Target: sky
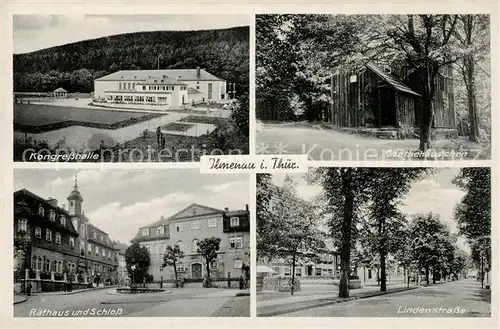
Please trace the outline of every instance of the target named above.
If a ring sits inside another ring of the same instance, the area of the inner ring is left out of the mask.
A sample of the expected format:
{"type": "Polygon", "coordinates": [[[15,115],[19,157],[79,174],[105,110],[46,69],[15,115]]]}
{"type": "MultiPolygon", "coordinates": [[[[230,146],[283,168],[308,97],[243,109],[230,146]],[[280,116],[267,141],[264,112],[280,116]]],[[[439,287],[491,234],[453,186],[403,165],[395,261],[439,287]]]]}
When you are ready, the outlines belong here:
{"type": "Polygon", "coordinates": [[[132,32],[167,30],[194,30],[219,29],[240,26],[249,26],[251,17],[247,15],[83,15],[79,16],[51,15],[14,15],[13,22],[14,49],[15,54],[30,52],[51,47],[79,41],[132,32]]]}
{"type": "MultiPolygon", "coordinates": [[[[450,229],[451,233],[457,233],[457,226],[454,217],[454,208],[466,193],[453,184],[452,180],[459,172],[459,168],[444,168],[437,171],[412,184],[410,190],[406,196],[402,198],[402,204],[399,209],[404,213],[410,216],[416,214],[427,213],[431,212],[439,214],[440,218],[450,229]]],[[[320,193],[321,189],[317,186],[307,184],[303,177],[303,174],[290,175],[298,183],[297,190],[298,194],[306,200],[310,200],[320,193]]],[[[284,180],[285,175],[273,174],[273,182],[277,185],[282,185],[284,180]]],[[[458,246],[465,251],[469,253],[469,248],[464,239],[459,237],[458,246]]]]}
{"type": "Polygon", "coordinates": [[[83,198],[83,211],[92,224],[108,233],[111,239],[127,243],[134,237],[140,227],[160,220],[161,216],[168,217],[185,208],[193,203],[197,203],[222,210],[227,206],[230,210],[245,209],[245,205],[249,203],[249,176],[236,174],[200,174],[198,169],[173,169],[123,170],[119,169],[105,170],[91,170],[18,169],[14,170],[14,191],[24,188],[46,199],[52,197],[57,199],[59,205],[68,203],[66,199],[73,187],[75,172],[77,173],[78,188],[83,198]]]}

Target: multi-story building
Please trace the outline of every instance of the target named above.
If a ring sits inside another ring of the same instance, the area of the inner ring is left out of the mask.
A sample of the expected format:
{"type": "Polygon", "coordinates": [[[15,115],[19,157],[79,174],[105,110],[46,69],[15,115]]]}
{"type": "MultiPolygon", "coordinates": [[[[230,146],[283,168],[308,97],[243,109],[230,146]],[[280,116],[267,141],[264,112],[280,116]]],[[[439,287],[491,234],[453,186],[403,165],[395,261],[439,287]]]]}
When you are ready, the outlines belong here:
{"type": "Polygon", "coordinates": [[[94,99],[112,103],[137,104],[159,105],[169,108],[175,109],[180,107],[185,104],[192,104],[202,102],[220,102],[228,98],[227,84],[225,80],[221,79],[206,71],[199,68],[193,69],[142,70],[131,70],[119,71],[96,79],[94,83],[94,99]]]}
{"type": "Polygon", "coordinates": [[[25,189],[14,192],[14,233],[15,245],[20,241],[24,241],[26,247],[23,267],[26,271],[28,278],[38,280],[49,280],[56,281],[71,280],[75,282],[86,283],[92,282],[99,283],[116,283],[117,254],[107,233],[90,224],[89,219],[85,216],[82,205],[83,198],[78,189],[77,183],[75,178],[75,185],[67,198],[68,209],[64,204],[61,208],[55,198],[45,199],[25,189]]]}
{"type": "Polygon", "coordinates": [[[174,271],[170,266],[163,268],[163,255],[167,245],[178,245],[183,252],[185,256],[177,265],[178,273],[185,278],[200,279],[206,275],[206,267],[204,261],[197,251],[199,241],[206,238],[215,237],[221,239],[217,260],[210,265],[211,277],[216,278],[231,276],[233,277],[242,275],[242,268],[244,264],[249,264],[249,212],[248,207],[244,210],[231,211],[227,209],[221,210],[197,204],[193,204],[167,218],[163,217],[158,221],[147,226],[140,228],[132,242],[138,242],[149,250],[151,257],[151,262],[148,273],[153,275],[155,281],[174,278],[174,271]]]}
{"type": "Polygon", "coordinates": [[[126,266],[125,254],[128,247],[126,244],[115,242],[114,245],[114,249],[117,250],[118,263],[117,272],[117,280],[119,285],[126,285],[129,280],[129,277],[128,272],[126,266]]]}

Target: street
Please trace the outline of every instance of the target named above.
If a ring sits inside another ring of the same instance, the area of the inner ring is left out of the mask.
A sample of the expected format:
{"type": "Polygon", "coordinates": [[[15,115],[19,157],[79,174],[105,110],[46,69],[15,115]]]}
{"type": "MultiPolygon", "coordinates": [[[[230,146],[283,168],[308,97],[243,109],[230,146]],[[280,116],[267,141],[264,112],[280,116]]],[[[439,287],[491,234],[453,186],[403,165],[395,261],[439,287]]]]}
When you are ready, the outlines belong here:
{"type": "MultiPolygon", "coordinates": [[[[262,124],[256,134],[256,154],[308,154],[310,160],[319,161],[348,160],[406,160],[400,157],[386,155],[387,151],[405,150],[414,151],[418,149],[419,143],[418,139],[383,139],[372,137],[367,137],[334,130],[315,127],[285,124],[262,124]]],[[[463,146],[470,150],[465,158],[490,159],[490,151],[489,146],[484,146],[484,150],[480,151],[481,145],[473,143],[464,138],[460,138],[456,140],[439,140],[433,141],[433,147],[436,151],[443,150],[448,151],[452,150],[457,151],[463,146]]],[[[462,159],[454,157],[454,161],[462,159]]],[[[440,160],[447,160],[442,158],[436,158],[440,160]]]]}
{"type": "Polygon", "coordinates": [[[89,291],[66,295],[56,294],[37,294],[30,296],[26,302],[14,305],[14,316],[19,317],[42,316],[42,317],[101,316],[117,317],[121,316],[140,317],[207,317],[250,316],[250,296],[236,297],[239,290],[233,289],[208,289],[199,287],[200,288],[170,289],[171,293],[131,294],[117,294],[114,288],[89,291]]]}
{"type": "Polygon", "coordinates": [[[482,292],[480,283],[474,280],[465,279],[457,281],[423,287],[413,290],[341,303],[285,314],[281,316],[296,317],[446,317],[451,316],[474,317],[491,317],[491,307],[490,296],[487,291],[482,292]],[[447,313],[451,309],[451,313],[447,313]]]}

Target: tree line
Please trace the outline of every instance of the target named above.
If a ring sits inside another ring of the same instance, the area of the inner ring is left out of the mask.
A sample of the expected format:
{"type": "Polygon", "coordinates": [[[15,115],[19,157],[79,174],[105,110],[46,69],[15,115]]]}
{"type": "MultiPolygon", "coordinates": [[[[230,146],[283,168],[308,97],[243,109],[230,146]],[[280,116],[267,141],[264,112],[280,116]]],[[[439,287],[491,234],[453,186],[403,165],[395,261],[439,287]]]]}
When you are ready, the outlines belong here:
{"type": "Polygon", "coordinates": [[[70,92],[90,93],[93,89],[93,81],[97,78],[121,70],[158,69],[166,69],[195,68],[199,66],[218,77],[236,84],[237,95],[248,91],[249,81],[249,27],[238,27],[229,29],[194,31],[163,31],[130,33],[82,41],[23,54],[15,54],[13,60],[14,82],[14,92],[50,92],[61,86],[70,92]]]}
{"type": "Polygon", "coordinates": [[[457,96],[456,112],[458,119],[467,123],[467,133],[472,141],[478,141],[482,132],[483,137],[488,137],[491,125],[490,108],[490,60],[489,15],[316,15],[288,14],[284,15],[256,15],[256,57],[257,117],[281,121],[300,120],[318,121],[322,119],[322,112],[331,105],[330,78],[337,69],[358,70],[371,60],[415,76],[417,81],[411,86],[422,96],[423,111],[420,124],[420,150],[432,147],[430,139],[433,119],[432,105],[436,94],[436,78],[443,68],[451,65],[454,69],[454,85],[457,96]]]}
{"type": "Polygon", "coordinates": [[[331,238],[340,257],[339,297],[349,297],[349,280],[355,276],[351,269],[363,266],[377,270],[381,291],[387,291],[387,266],[403,267],[408,285],[411,276],[418,277],[423,273],[427,284],[436,280],[458,279],[466,268],[471,258],[484,275],[491,269],[491,247],[490,243],[491,207],[489,197],[480,199],[479,195],[490,195],[491,187],[489,168],[463,168],[453,182],[467,193],[457,206],[456,215],[460,235],[466,237],[471,249],[470,256],[457,246],[457,234],[451,233],[449,227],[441,221],[437,213],[417,214],[410,217],[399,209],[402,199],[408,192],[412,183],[432,173],[430,168],[317,168],[306,174],[307,181],[320,187],[322,192],[312,201],[300,200],[290,178],[285,178],[285,184],[277,189],[273,184],[269,174],[257,174],[257,256],[273,259],[285,257],[292,266],[292,283],[294,279],[297,257],[316,257],[326,252],[324,242],[326,238],[331,238]]]}

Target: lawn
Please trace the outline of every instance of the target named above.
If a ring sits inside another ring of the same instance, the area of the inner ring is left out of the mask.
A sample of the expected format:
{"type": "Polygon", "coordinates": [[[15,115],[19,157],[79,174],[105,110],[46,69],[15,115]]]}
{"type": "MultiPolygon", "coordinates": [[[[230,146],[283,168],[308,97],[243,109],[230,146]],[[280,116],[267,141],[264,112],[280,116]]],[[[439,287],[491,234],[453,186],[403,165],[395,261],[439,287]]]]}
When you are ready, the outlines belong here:
{"type": "Polygon", "coordinates": [[[167,131],[184,132],[195,126],[195,124],[194,124],[171,122],[161,127],[163,129],[167,131]]]}
{"type": "Polygon", "coordinates": [[[70,126],[76,125],[106,129],[116,129],[161,116],[166,114],[154,114],[135,112],[81,108],[77,108],[45,105],[23,104],[14,104],[14,128],[23,132],[36,133],[55,130],[70,126]]]}
{"type": "Polygon", "coordinates": [[[227,120],[228,119],[217,118],[219,117],[199,116],[189,116],[180,120],[181,122],[198,123],[210,124],[219,125],[225,120],[227,120]]]}

